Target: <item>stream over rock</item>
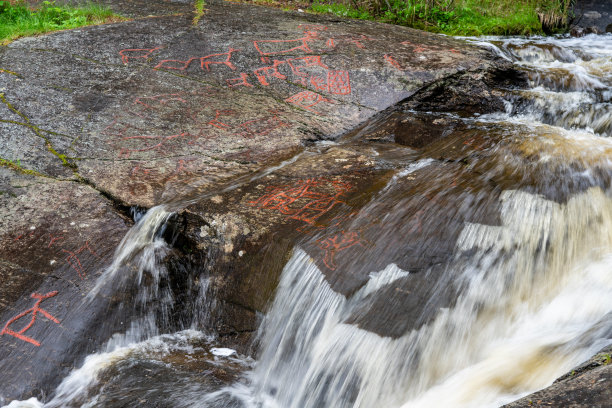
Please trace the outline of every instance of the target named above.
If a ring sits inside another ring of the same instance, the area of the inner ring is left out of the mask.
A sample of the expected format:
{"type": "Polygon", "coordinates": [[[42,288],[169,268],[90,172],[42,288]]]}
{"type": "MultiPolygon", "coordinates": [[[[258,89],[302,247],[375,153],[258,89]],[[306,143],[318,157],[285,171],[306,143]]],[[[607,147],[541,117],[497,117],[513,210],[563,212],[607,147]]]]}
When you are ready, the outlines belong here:
{"type": "MultiPolygon", "coordinates": [[[[576,39],[456,39],[393,26],[213,1],[197,19],[192,2],[105,2],[134,20],[22,39],[0,49],[1,194],[0,273],[5,283],[0,292],[0,404],[40,407],[395,407],[498,407],[545,386],[610,343],[612,299],[611,100],[612,36],[589,36],[576,39]]],[[[593,405],[606,400],[610,369],[602,364],[604,382],[592,385],[593,405]]]]}

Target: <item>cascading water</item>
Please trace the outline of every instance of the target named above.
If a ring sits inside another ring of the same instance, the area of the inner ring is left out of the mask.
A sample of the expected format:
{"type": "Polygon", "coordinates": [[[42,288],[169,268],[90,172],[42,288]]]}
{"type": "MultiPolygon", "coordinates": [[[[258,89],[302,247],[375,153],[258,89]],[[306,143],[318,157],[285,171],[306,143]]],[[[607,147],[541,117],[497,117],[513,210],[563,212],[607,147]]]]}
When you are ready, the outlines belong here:
{"type": "MultiPolygon", "coordinates": [[[[610,186],[612,175],[612,36],[589,36],[578,39],[504,39],[476,40],[526,70],[531,84],[508,101],[506,112],[461,119],[485,135],[494,126],[503,129],[504,138],[466,166],[462,174],[497,181],[498,221],[491,223],[454,219],[459,228],[450,259],[441,266],[443,278],[434,285],[431,293],[441,293],[452,287],[454,301],[443,306],[427,300],[419,313],[431,315],[423,324],[393,336],[380,335],[354,322],[369,301],[402,282],[438,271],[415,271],[383,258],[380,262],[388,266],[369,272],[367,283],[348,295],[337,292],[305,248],[297,247],[283,271],[275,297],[259,329],[257,362],[214,347],[214,335],[200,332],[194,323],[173,334],[160,334],[159,320],[167,321],[174,304],[171,291],[163,285],[166,272],[159,262],[169,249],[158,233],[172,212],[163,206],[151,209],[119,245],[112,266],[103,274],[89,298],[114,290],[129,281],[136,284],[137,316],[127,331],[110,339],[105,350],[88,357],[83,365],[63,381],[46,407],[75,406],[146,406],[147,399],[165,398],[176,407],[304,408],[311,407],[496,407],[547,385],[612,341],[612,202],[610,186]],[[233,385],[222,387],[180,377],[168,367],[196,358],[205,361],[206,368],[221,366],[235,370],[233,385]],[[128,375],[135,376],[135,391],[120,390],[128,375]],[[157,380],[144,372],[162,373],[157,380]]],[[[436,163],[426,158],[398,171],[355,219],[375,211],[381,200],[395,197],[392,191],[415,172],[436,163]]],[[[205,275],[200,276],[196,309],[207,308],[208,281],[205,275]]],[[[390,233],[400,231],[404,218],[387,216],[379,227],[390,233]]],[[[392,297],[381,312],[393,313],[396,306],[392,297]]],[[[243,181],[252,181],[279,168],[276,167],[243,181]]],[[[194,310],[195,321],[205,314],[206,310],[194,310]]],[[[449,199],[439,192],[437,200],[449,199]]],[[[29,406],[42,406],[36,400],[29,406]]]]}
{"type": "MultiPolygon", "coordinates": [[[[567,177],[586,178],[585,190],[561,204],[527,192],[508,190],[501,193],[501,226],[466,223],[455,245],[456,260],[446,269],[453,270],[463,289],[454,307],[440,310],[434,321],[397,339],[376,335],[346,322],[366,294],[409,273],[392,264],[382,271],[372,274],[369,283],[348,299],[333,291],[309,256],[299,249],[285,268],[277,296],[261,328],[263,349],[252,378],[257,407],[496,407],[544,386],[612,341],[612,201],[609,187],[611,140],[612,108],[612,37],[594,35],[583,39],[531,40],[507,39],[487,44],[526,69],[529,74],[532,89],[520,92],[521,99],[508,104],[508,112],[477,118],[477,122],[527,125],[534,140],[520,136],[523,152],[531,141],[542,154],[538,160],[542,165],[563,166],[563,161],[578,161],[578,165],[567,177]]],[[[525,165],[505,156],[497,159],[513,161],[509,166],[525,165]]]]}

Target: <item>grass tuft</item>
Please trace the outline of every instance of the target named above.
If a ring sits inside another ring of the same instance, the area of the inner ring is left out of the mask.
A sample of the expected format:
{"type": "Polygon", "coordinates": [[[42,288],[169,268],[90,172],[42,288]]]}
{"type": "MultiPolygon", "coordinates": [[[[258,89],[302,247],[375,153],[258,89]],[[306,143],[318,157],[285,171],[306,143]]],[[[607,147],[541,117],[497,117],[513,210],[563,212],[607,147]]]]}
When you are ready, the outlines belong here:
{"type": "Polygon", "coordinates": [[[196,0],[194,6],[194,17],[192,23],[194,26],[198,24],[199,20],[203,17],[205,11],[205,7],[206,5],[205,0],[196,0]]]}
{"type": "Polygon", "coordinates": [[[77,7],[61,4],[57,4],[53,1],[43,1],[36,9],[30,8],[24,1],[0,1],[0,43],[5,44],[20,37],[85,26],[118,21],[122,22],[123,18],[115,14],[107,7],[92,3],[77,7]]]}
{"type": "Polygon", "coordinates": [[[310,9],[316,12],[329,13],[352,18],[380,20],[430,31],[454,35],[529,35],[559,32],[567,29],[571,20],[572,0],[405,0],[313,0],[310,9]]]}

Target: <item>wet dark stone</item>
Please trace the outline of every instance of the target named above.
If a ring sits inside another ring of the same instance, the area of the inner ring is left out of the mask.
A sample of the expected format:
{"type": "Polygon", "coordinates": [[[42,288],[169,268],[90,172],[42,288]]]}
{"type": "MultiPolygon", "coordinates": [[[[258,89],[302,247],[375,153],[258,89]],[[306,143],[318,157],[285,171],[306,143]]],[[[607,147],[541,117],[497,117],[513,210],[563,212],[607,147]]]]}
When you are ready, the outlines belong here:
{"type": "Polygon", "coordinates": [[[590,0],[575,0],[573,8],[574,16],[574,20],[572,23],[572,28],[575,27],[584,29],[586,33],[602,34],[609,31],[606,30],[612,23],[612,2],[608,1],[590,0]]]}

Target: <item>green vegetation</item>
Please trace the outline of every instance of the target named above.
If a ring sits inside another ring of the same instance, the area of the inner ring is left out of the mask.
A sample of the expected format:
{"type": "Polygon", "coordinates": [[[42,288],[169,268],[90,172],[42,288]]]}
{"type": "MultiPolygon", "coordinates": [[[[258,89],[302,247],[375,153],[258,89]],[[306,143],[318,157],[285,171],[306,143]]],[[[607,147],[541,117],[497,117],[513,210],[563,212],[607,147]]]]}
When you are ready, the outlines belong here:
{"type": "Polygon", "coordinates": [[[6,43],[23,36],[27,36],[59,30],[70,29],[88,25],[98,24],[122,20],[122,18],[116,15],[107,7],[94,4],[89,4],[78,7],[57,4],[53,1],[43,1],[37,9],[32,9],[24,1],[0,1],[0,43],[6,43]]]}
{"type": "Polygon", "coordinates": [[[196,0],[194,6],[194,17],[192,23],[193,25],[197,25],[199,21],[204,14],[206,4],[204,0],[196,0]]]}
{"type": "Polygon", "coordinates": [[[566,30],[571,19],[572,0],[406,0],[314,0],[310,7],[311,11],[336,14],[340,16],[363,19],[373,19],[451,35],[527,35],[558,32],[566,30]]]}

